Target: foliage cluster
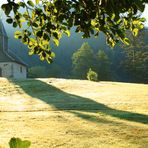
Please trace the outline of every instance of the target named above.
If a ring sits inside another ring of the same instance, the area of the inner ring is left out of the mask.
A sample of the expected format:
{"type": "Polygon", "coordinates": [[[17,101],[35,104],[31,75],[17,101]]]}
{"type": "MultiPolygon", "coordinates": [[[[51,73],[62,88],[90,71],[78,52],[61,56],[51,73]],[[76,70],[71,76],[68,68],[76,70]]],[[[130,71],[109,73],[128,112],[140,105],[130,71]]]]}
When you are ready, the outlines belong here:
{"type": "Polygon", "coordinates": [[[120,41],[126,44],[129,44],[129,40],[126,35],[126,30],[130,30],[135,36],[139,33],[137,32],[144,27],[143,23],[145,20],[145,18],[140,18],[140,13],[144,11],[146,2],[148,4],[148,0],[115,0],[78,0],[54,0],[50,1],[44,0],[36,0],[35,3],[31,0],[23,1],[17,3],[15,0],[7,0],[8,2],[2,5],[2,9],[3,9],[7,17],[6,21],[14,27],[19,27],[23,30],[15,32],[15,38],[20,39],[22,43],[28,45],[30,55],[35,54],[39,55],[41,60],[45,60],[51,63],[55,56],[51,49],[51,42],[54,42],[57,47],[59,45],[59,41],[64,33],[70,36],[70,30],[74,25],[75,29],[75,32],[83,32],[82,38],[87,38],[91,36],[91,35],[98,36],[101,31],[105,34],[107,43],[112,47],[114,47],[116,43],[120,41]],[[27,28],[22,28],[23,24],[27,24],[27,28]],[[23,9],[24,11],[22,14],[19,9],[23,9]]]}

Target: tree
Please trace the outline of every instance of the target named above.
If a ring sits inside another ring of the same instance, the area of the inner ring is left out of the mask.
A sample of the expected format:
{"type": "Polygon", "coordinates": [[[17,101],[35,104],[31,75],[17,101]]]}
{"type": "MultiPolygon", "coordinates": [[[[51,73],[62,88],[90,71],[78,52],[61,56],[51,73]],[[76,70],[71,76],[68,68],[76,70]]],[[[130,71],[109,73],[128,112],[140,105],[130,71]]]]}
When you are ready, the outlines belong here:
{"type": "Polygon", "coordinates": [[[85,79],[86,77],[87,71],[88,73],[89,68],[92,68],[93,67],[94,59],[94,55],[93,50],[86,41],[85,43],[83,43],[80,49],[79,49],[73,54],[72,59],[73,68],[72,72],[74,76],[78,78],[82,78],[85,79]]]}
{"type": "Polygon", "coordinates": [[[123,61],[121,63],[124,68],[130,79],[130,81],[137,82],[148,82],[147,76],[148,66],[148,45],[145,44],[144,39],[145,36],[143,35],[146,33],[145,30],[141,30],[137,38],[136,38],[131,34],[129,33],[128,35],[130,39],[131,43],[131,45],[129,46],[123,46],[123,50],[125,55],[123,61]]]}
{"type": "Polygon", "coordinates": [[[103,50],[99,50],[96,56],[96,67],[95,65],[96,69],[97,74],[98,73],[100,81],[101,80],[108,80],[110,77],[110,63],[109,59],[107,55],[103,50]]]}
{"type": "Polygon", "coordinates": [[[91,35],[98,36],[101,30],[106,36],[106,41],[112,48],[119,40],[126,44],[129,44],[129,40],[126,36],[126,30],[131,30],[135,37],[138,33],[138,31],[144,27],[143,23],[145,20],[144,18],[140,18],[140,13],[142,13],[148,0],[112,0],[35,0],[34,4],[32,0],[27,0],[27,2],[23,1],[16,3],[15,0],[7,0],[8,2],[2,5],[2,9],[3,9],[7,17],[7,22],[11,24],[15,27],[19,26],[23,30],[15,32],[15,38],[19,39],[25,44],[27,44],[29,49],[30,49],[29,54],[35,54],[39,55],[41,60],[46,60],[50,63],[55,56],[50,46],[51,42],[54,42],[58,47],[60,38],[61,38],[63,33],[64,33],[70,36],[70,29],[75,25],[75,32],[83,32],[82,38],[87,38],[91,36],[91,35]],[[27,24],[27,28],[22,28],[23,24],[27,24]],[[21,9],[25,10],[21,13],[21,9]]]}

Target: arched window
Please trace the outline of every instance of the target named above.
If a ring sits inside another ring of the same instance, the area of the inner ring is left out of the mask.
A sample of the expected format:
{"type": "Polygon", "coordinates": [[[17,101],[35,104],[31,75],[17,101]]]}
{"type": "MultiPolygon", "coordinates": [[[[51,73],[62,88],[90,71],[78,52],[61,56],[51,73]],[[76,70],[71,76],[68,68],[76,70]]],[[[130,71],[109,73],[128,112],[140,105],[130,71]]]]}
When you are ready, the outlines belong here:
{"type": "Polygon", "coordinates": [[[0,67],[0,77],[2,77],[2,69],[0,67]]]}

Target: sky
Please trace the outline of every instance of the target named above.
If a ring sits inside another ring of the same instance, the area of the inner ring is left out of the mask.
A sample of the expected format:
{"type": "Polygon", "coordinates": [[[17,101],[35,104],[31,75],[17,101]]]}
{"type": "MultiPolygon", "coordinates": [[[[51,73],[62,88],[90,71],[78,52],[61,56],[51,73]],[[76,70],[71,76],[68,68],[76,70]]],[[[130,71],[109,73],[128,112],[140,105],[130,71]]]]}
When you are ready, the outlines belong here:
{"type": "Polygon", "coordinates": [[[143,14],[142,13],[142,17],[145,17],[147,20],[145,23],[145,27],[146,25],[148,28],[148,3],[145,8],[145,10],[143,14]]]}
{"type": "MultiPolygon", "coordinates": [[[[143,12],[142,17],[145,17],[147,20],[145,23],[145,26],[148,27],[148,4],[147,3],[144,13],[143,12]]],[[[3,3],[7,3],[7,0],[0,0],[0,7],[3,3]]],[[[17,1],[21,1],[19,0],[14,0],[17,1]]],[[[35,0],[33,0],[33,1],[34,1],[35,0]]]]}

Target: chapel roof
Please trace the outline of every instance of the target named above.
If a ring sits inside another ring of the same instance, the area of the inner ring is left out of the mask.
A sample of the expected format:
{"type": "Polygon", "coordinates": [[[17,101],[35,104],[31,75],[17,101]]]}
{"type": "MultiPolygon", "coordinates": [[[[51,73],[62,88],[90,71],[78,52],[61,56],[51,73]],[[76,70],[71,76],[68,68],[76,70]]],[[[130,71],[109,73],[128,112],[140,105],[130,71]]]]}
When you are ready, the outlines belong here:
{"type": "MultiPolygon", "coordinates": [[[[1,43],[5,45],[0,46],[0,48],[4,48],[2,49],[0,49],[0,62],[13,62],[26,66],[28,65],[24,63],[26,62],[21,61],[23,60],[19,58],[18,55],[17,55],[13,52],[7,49],[6,50],[6,46],[5,48],[3,47],[7,45],[3,43],[5,42],[3,42],[1,43]]],[[[5,37],[3,38],[8,38],[7,34],[1,19],[0,20],[0,36],[5,37]]],[[[9,42],[4,39],[7,44],[9,44],[7,43],[9,42]]],[[[1,37],[0,39],[2,39],[1,37]]]]}
{"type": "Polygon", "coordinates": [[[0,34],[6,37],[7,37],[7,34],[3,24],[1,18],[0,21],[0,34]]]}

